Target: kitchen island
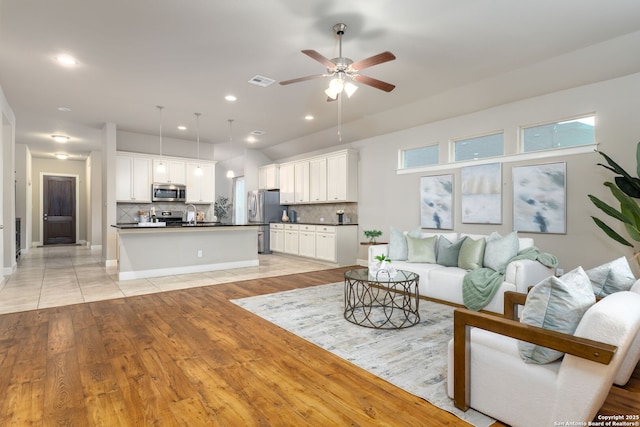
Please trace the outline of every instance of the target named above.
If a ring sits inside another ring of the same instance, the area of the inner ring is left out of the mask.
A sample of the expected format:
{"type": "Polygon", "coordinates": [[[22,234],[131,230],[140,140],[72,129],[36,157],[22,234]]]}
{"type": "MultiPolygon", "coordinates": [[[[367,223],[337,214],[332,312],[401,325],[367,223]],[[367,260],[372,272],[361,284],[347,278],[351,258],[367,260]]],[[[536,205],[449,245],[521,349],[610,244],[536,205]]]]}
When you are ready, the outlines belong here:
{"type": "Polygon", "coordinates": [[[260,226],[252,224],[241,225],[212,223],[202,223],[195,225],[153,226],[133,224],[119,224],[111,226],[118,229],[117,252],[119,280],[126,280],[247,267],[258,266],[257,233],[260,226]]]}

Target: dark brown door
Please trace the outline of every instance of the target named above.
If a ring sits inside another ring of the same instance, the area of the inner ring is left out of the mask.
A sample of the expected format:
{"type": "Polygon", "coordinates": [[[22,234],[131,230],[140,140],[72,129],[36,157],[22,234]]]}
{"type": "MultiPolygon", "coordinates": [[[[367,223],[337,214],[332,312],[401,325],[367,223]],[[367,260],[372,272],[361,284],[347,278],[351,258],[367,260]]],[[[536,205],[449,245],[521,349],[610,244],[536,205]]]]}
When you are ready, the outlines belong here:
{"type": "Polygon", "coordinates": [[[75,198],[76,181],[75,177],[53,176],[45,175],[43,181],[43,245],[76,243],[76,214],[75,210],[76,202],[75,198]]]}

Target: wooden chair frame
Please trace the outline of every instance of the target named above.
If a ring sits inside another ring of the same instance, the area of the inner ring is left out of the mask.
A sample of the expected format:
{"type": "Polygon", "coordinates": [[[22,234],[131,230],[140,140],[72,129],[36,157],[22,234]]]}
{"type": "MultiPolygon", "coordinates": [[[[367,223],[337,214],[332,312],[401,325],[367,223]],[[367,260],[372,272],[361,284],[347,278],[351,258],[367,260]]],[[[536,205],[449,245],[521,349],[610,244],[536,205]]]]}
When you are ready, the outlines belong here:
{"type": "Polygon", "coordinates": [[[505,292],[504,301],[504,316],[481,313],[462,308],[454,310],[454,405],[465,412],[470,406],[469,376],[470,366],[470,328],[474,327],[546,347],[605,365],[609,364],[617,349],[615,346],[588,339],[582,338],[521,323],[515,320],[518,305],[524,305],[527,295],[514,292],[505,292]]]}

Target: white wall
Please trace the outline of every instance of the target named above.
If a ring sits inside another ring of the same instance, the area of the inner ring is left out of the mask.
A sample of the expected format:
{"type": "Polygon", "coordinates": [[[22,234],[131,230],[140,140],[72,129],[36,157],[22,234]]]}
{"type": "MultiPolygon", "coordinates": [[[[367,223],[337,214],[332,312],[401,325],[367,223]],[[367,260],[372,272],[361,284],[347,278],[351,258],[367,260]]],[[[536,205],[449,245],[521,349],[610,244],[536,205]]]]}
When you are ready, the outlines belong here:
{"type": "MultiPolygon", "coordinates": [[[[518,165],[565,161],[567,166],[567,231],[566,235],[521,233],[534,238],[538,247],[559,257],[561,267],[567,270],[580,265],[589,268],[622,255],[631,256],[631,251],[614,242],[596,227],[590,216],[602,216],[586,197],[591,193],[610,202],[614,200],[602,183],[613,178],[603,168],[595,166],[602,158],[595,153],[545,159],[541,161],[503,163],[503,224],[498,226],[461,224],[459,183],[461,178],[459,168],[409,174],[396,174],[398,149],[439,143],[441,152],[447,152],[450,139],[474,135],[504,129],[507,154],[517,152],[518,126],[552,121],[592,112],[596,113],[596,137],[600,150],[610,155],[632,174],[636,172],[635,145],[640,139],[640,73],[629,76],[536,97],[369,139],[349,144],[360,151],[359,176],[359,225],[361,236],[364,229],[381,229],[386,237],[390,226],[409,229],[419,226],[419,204],[418,197],[420,176],[454,173],[454,227],[457,232],[487,233],[496,230],[504,234],[512,230],[512,196],[511,167],[518,165]]],[[[615,222],[607,221],[616,228],[621,229],[615,222]]]]}
{"type": "MultiPolygon", "coordinates": [[[[15,258],[15,183],[15,115],[8,102],[1,87],[0,88],[0,123],[2,127],[0,131],[0,152],[3,156],[0,160],[0,180],[2,192],[0,196],[0,215],[2,215],[0,222],[4,227],[0,232],[1,239],[0,244],[0,265],[3,276],[12,273],[15,269],[16,265],[15,258]]],[[[0,284],[1,282],[5,279],[0,279],[0,284]]]]}
{"type": "Polygon", "coordinates": [[[31,179],[32,163],[31,153],[27,145],[23,144],[16,144],[15,162],[16,166],[16,218],[21,218],[21,249],[23,254],[27,253],[31,245],[32,237],[32,183],[31,179]]]}
{"type": "Polygon", "coordinates": [[[96,250],[101,247],[102,243],[102,153],[93,151],[95,152],[91,152],[86,162],[86,175],[87,179],[86,186],[88,196],[87,199],[87,211],[89,214],[87,220],[87,245],[96,250]]]}

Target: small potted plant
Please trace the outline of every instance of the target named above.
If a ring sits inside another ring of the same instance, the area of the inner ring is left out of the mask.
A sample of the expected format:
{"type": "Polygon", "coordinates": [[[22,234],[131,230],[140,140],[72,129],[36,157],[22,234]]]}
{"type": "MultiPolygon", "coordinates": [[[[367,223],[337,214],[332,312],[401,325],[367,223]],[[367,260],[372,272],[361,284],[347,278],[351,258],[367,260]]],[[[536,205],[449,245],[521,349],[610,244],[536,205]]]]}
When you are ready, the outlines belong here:
{"type": "Polygon", "coordinates": [[[338,217],[338,223],[341,224],[343,223],[344,210],[342,209],[340,209],[336,211],[336,213],[338,217]]]}
{"type": "Polygon", "coordinates": [[[395,277],[396,273],[395,269],[389,265],[391,263],[391,259],[387,256],[383,254],[381,254],[374,257],[375,261],[369,267],[369,272],[377,279],[391,278],[395,277]]]}
{"type": "Polygon", "coordinates": [[[378,230],[364,230],[364,235],[369,239],[369,243],[371,244],[375,244],[376,242],[376,237],[380,237],[382,235],[382,231],[378,230]]]}
{"type": "Polygon", "coordinates": [[[222,221],[225,219],[232,207],[232,203],[229,203],[229,198],[222,196],[218,196],[214,204],[214,222],[222,221]]]}

